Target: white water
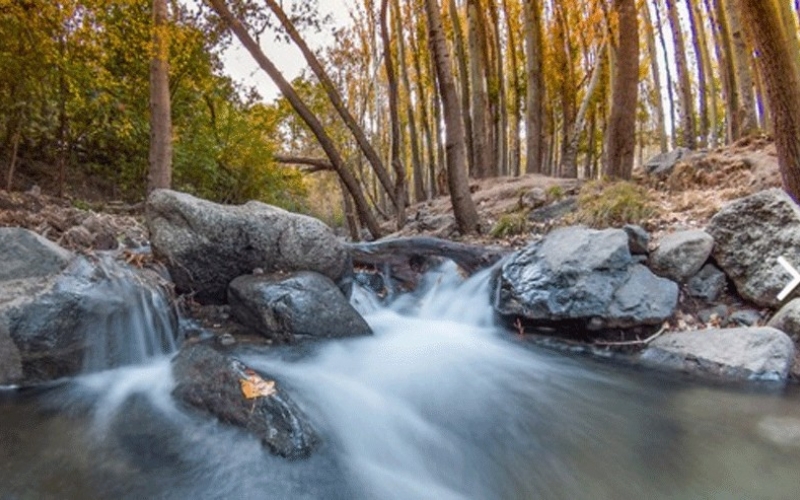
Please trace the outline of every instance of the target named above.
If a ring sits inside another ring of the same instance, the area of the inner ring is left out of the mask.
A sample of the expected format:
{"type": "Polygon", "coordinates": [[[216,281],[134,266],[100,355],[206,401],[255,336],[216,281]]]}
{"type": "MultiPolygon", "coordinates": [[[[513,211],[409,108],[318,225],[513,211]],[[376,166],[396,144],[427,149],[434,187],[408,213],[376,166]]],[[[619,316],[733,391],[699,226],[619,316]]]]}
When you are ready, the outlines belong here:
{"type": "Polygon", "coordinates": [[[244,360],[282,383],[310,416],[325,441],[311,459],[290,463],[267,454],[249,435],[178,409],[169,394],[173,385],[167,360],[84,376],[73,386],[29,405],[0,405],[0,419],[12,433],[8,444],[0,432],[0,499],[4,490],[47,498],[47,484],[59,482],[58,498],[85,498],[88,493],[77,486],[89,484],[91,496],[111,498],[445,499],[663,499],[796,498],[796,463],[800,456],[798,393],[747,392],[679,383],[671,379],[546,352],[525,345],[495,325],[489,303],[488,273],[463,282],[451,267],[429,275],[421,291],[384,306],[360,289],[353,299],[375,331],[375,336],[325,343],[298,361],[283,361],[275,350],[246,356],[244,360]],[[40,408],[57,408],[59,417],[39,415],[40,408]],[[64,411],[88,416],[65,421],[64,411]]]}

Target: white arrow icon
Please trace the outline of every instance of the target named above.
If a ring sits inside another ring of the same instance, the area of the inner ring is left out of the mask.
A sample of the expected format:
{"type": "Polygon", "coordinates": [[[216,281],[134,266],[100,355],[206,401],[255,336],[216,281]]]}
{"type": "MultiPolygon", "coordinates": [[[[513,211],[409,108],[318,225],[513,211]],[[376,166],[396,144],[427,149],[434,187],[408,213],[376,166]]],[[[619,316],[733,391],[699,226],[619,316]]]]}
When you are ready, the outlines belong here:
{"type": "Polygon", "coordinates": [[[777,296],[779,301],[783,301],[800,283],[800,274],[782,255],[777,258],[779,264],[780,264],[791,274],[793,278],[791,282],[789,282],[777,296]]]}

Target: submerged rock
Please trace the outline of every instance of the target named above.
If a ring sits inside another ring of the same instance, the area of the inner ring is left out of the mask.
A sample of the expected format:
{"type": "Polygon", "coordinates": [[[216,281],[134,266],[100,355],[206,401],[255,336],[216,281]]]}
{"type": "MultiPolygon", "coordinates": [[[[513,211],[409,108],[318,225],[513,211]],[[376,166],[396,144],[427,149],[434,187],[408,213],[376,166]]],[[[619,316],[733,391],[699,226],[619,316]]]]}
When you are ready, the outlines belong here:
{"type": "Polygon", "coordinates": [[[714,245],[714,240],[709,234],[701,230],[689,230],[672,233],[664,236],[656,249],[650,256],[650,268],[657,274],[677,282],[683,282],[698,272],[709,258],[714,245]]]}
{"type": "Polygon", "coordinates": [[[749,328],[713,329],[706,330],[668,333],[654,340],[639,356],[647,364],[699,375],[734,380],[765,380],[782,381],[786,379],[794,360],[795,352],[794,344],[788,336],[775,328],[765,327],[749,328]]]}
{"type": "Polygon", "coordinates": [[[794,266],[800,266],[800,209],[785,192],[779,189],[771,189],[737,200],[726,206],[711,219],[706,231],[715,239],[713,256],[718,265],[732,280],[741,296],[761,306],[778,307],[781,303],[776,296],[792,278],[776,259],[781,255],[794,266]]]}
{"type": "Polygon", "coordinates": [[[678,300],[678,285],[670,280],[657,277],[644,266],[634,262],[630,253],[628,236],[624,230],[610,229],[599,231],[577,226],[555,230],[546,237],[514,255],[503,265],[498,280],[498,291],[495,308],[500,315],[511,320],[522,317],[534,322],[553,323],[565,321],[580,321],[593,328],[628,327],[659,324],[673,315],[678,300]]]}
{"type": "Polygon", "coordinates": [[[325,224],[311,217],[291,213],[276,207],[253,201],[241,206],[224,206],[171,190],[155,190],[147,201],[147,224],[150,231],[154,254],[165,262],[179,292],[192,293],[203,302],[221,303],[225,301],[228,284],[235,278],[261,267],[265,272],[311,270],[328,277],[348,293],[350,271],[348,251],[325,224]]]}
{"type": "Polygon", "coordinates": [[[228,291],[228,298],[233,316],[244,325],[270,338],[282,341],[293,341],[297,335],[319,338],[330,337],[345,337],[372,334],[370,327],[352,306],[344,295],[329,278],[314,272],[305,271],[287,274],[257,275],[240,276],[231,282],[228,291]]]}
{"type": "Polygon", "coordinates": [[[291,459],[308,457],[320,440],[306,416],[291,399],[280,384],[260,375],[254,375],[269,384],[274,391],[270,394],[247,399],[243,391],[241,380],[254,376],[253,372],[238,360],[224,355],[203,344],[190,344],[183,347],[172,362],[172,370],[176,385],[172,393],[175,398],[188,406],[214,416],[222,422],[242,428],[256,435],[272,453],[291,459]]]}

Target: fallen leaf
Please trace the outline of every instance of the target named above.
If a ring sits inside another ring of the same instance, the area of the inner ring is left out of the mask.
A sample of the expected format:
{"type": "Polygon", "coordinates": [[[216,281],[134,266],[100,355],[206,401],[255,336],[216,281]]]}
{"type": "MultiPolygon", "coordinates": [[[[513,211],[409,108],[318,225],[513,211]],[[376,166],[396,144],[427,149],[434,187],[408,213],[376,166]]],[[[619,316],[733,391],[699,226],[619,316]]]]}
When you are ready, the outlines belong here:
{"type": "Polygon", "coordinates": [[[243,396],[247,399],[254,399],[260,397],[267,397],[276,393],[276,383],[272,380],[266,380],[264,379],[254,372],[248,370],[247,378],[242,378],[239,380],[243,396]]]}

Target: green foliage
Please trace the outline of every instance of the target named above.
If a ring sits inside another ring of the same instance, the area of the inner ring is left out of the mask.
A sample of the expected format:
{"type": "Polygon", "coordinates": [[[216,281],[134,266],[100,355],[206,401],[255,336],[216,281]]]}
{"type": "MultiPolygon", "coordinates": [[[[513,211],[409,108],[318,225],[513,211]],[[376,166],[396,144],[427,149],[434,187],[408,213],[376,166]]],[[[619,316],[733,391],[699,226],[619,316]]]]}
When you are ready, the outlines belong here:
{"type": "Polygon", "coordinates": [[[639,224],[654,215],[655,211],[653,204],[646,189],[627,181],[617,182],[601,181],[587,182],[581,189],[578,199],[578,211],[576,215],[576,221],[592,227],[603,227],[618,226],[630,223],[639,224]]]}
{"type": "Polygon", "coordinates": [[[500,217],[498,221],[493,227],[490,233],[491,238],[503,238],[522,234],[528,230],[527,212],[513,212],[513,213],[505,214],[500,217]]]}
{"type": "Polygon", "coordinates": [[[554,201],[560,200],[566,195],[562,187],[558,185],[550,186],[546,191],[546,195],[548,200],[556,200],[554,201]]]}

